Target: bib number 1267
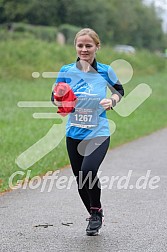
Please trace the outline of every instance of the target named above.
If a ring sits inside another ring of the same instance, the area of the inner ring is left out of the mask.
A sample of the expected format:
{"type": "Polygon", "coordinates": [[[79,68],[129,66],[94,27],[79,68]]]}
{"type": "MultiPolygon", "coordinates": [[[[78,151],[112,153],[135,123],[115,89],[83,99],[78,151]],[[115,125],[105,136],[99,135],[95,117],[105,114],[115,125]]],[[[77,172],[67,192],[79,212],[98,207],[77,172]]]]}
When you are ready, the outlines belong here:
{"type": "Polygon", "coordinates": [[[83,114],[75,114],[75,120],[79,122],[91,122],[92,116],[93,115],[83,114]]]}

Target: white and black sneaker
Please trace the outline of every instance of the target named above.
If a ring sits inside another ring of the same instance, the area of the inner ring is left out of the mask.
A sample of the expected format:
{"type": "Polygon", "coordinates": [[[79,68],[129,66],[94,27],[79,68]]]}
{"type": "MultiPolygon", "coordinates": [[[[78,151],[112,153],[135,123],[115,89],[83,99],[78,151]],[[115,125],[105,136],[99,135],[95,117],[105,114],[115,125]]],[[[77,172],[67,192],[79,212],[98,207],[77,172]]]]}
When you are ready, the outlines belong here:
{"type": "Polygon", "coordinates": [[[90,212],[91,216],[87,219],[89,221],[88,225],[86,229],[86,234],[89,236],[94,236],[99,234],[99,230],[102,226],[103,218],[103,213],[102,208],[98,208],[92,207],[90,208],[90,212]]]}

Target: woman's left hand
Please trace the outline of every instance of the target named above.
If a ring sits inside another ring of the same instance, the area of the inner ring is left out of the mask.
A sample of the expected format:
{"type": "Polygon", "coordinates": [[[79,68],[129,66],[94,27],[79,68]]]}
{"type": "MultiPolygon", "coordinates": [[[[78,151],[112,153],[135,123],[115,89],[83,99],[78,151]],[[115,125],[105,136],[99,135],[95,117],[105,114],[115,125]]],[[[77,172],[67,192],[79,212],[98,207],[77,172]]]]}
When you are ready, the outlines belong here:
{"type": "Polygon", "coordinates": [[[112,100],[110,99],[104,98],[106,99],[102,99],[100,102],[100,105],[106,110],[107,110],[111,109],[112,105],[112,100]]]}

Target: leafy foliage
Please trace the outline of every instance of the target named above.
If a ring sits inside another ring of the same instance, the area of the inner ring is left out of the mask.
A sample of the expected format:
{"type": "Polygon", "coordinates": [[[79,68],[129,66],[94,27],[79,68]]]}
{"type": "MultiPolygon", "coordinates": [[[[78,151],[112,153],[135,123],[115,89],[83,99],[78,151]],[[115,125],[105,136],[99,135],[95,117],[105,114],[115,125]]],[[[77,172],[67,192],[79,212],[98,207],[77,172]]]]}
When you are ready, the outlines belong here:
{"type": "Polygon", "coordinates": [[[77,27],[89,27],[95,29],[99,35],[103,43],[107,44],[129,44],[139,48],[143,47],[152,50],[164,50],[166,45],[167,40],[165,35],[162,30],[161,24],[161,20],[159,19],[153,6],[145,6],[141,0],[128,0],[124,1],[120,0],[87,0],[83,1],[73,0],[34,0],[30,1],[26,0],[0,0],[0,23],[5,23],[22,22],[35,25],[52,26],[63,29],[68,37],[67,42],[71,43],[71,39],[70,36],[72,36],[77,27]],[[69,27],[63,28],[61,27],[65,25],[69,25],[69,27]]]}

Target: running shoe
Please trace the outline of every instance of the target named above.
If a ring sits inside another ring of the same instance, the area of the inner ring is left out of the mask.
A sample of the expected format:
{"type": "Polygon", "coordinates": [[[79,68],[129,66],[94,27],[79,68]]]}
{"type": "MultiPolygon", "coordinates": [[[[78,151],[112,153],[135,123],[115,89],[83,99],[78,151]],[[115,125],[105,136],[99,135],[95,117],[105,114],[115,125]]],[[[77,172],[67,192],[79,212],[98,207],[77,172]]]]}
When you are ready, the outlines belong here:
{"type": "Polygon", "coordinates": [[[86,234],[89,236],[94,236],[99,234],[99,230],[102,226],[103,218],[103,212],[102,208],[98,208],[92,207],[90,208],[90,212],[91,216],[87,219],[89,221],[88,225],[86,229],[86,234]]]}

